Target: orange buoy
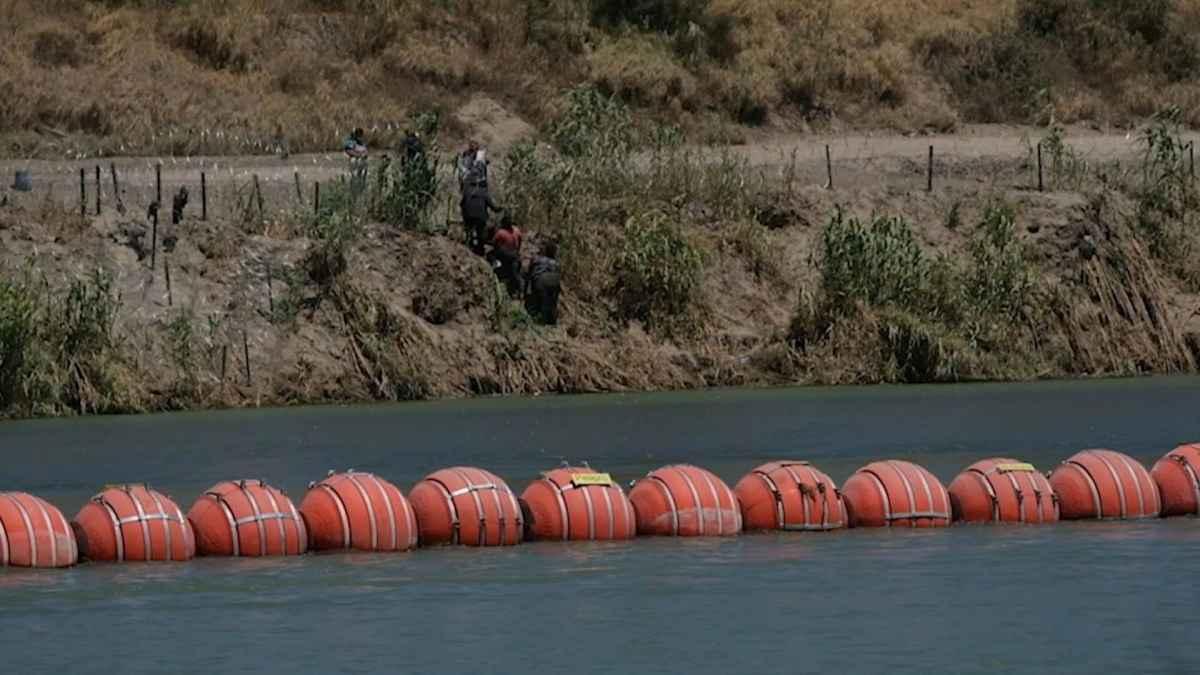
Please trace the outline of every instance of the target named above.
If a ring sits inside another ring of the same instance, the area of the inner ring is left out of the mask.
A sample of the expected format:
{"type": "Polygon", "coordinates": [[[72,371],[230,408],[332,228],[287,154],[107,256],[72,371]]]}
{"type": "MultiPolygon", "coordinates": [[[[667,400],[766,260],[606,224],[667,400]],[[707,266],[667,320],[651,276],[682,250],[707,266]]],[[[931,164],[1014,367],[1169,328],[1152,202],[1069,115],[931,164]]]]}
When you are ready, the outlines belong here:
{"type": "Polygon", "coordinates": [[[1122,453],[1103,449],[1095,449],[1079,452],[1054,469],[1049,481],[1059,498],[1062,519],[1108,518],[1129,519],[1156,517],[1160,509],[1160,499],[1157,486],[1142,464],[1122,453]]]}
{"type": "Polygon", "coordinates": [[[60,510],[42,499],[25,493],[13,492],[0,492],[0,567],[8,566],[40,568],[54,568],[71,566],[78,562],[78,548],[74,533],[60,510]]]}
{"type": "Polygon", "coordinates": [[[734,489],[739,502],[745,530],[807,530],[824,531],[845,527],[847,518],[843,498],[834,481],[827,475],[803,461],[780,461],[759,466],[740,480],[734,489]]]}
{"type": "Polygon", "coordinates": [[[110,486],[92,498],[76,515],[74,523],[77,527],[78,541],[82,555],[93,560],[106,561],[186,561],[194,557],[196,544],[192,527],[174,501],[162,494],[143,485],[110,486]]]}
{"type": "Polygon", "coordinates": [[[415,516],[408,501],[395,485],[372,474],[351,471],[346,473],[332,474],[318,483],[311,484],[299,508],[307,527],[310,548],[317,550],[351,549],[386,552],[411,550],[417,546],[417,526],[415,516]]]}
{"type": "Polygon", "coordinates": [[[906,461],[890,460],[871,463],[861,468],[844,483],[842,493],[847,509],[849,526],[854,527],[937,527],[948,526],[951,521],[949,497],[942,483],[923,467],[906,461]]]}
{"type": "Polygon", "coordinates": [[[995,458],[976,462],[957,476],[948,488],[954,520],[969,522],[999,522],[1046,523],[1059,521],[1058,500],[1049,482],[1033,465],[1006,458],[995,458]]]}
{"type": "Polygon", "coordinates": [[[524,526],[523,514],[515,496],[503,480],[491,473],[481,469],[468,467],[455,467],[435,472],[416,484],[410,492],[409,499],[415,513],[419,530],[419,540],[422,545],[447,544],[461,544],[471,546],[499,546],[521,544],[524,526]]]}
{"type": "Polygon", "coordinates": [[[1200,513],[1200,444],[1189,444],[1179,446],[1160,459],[1151,470],[1151,474],[1160,492],[1162,505],[1161,515],[1165,517],[1183,515],[1194,515],[1200,513]]]}
{"type": "Polygon", "coordinates": [[[707,470],[689,465],[673,465],[657,469],[636,483],[628,496],[636,514],[638,535],[691,536],[728,536],[738,534],[742,529],[742,517],[735,495],[722,480],[707,470]]]}
{"type": "Polygon", "coordinates": [[[209,489],[193,505],[187,514],[195,532],[197,554],[215,556],[238,556],[253,557],[304,554],[307,549],[306,527],[292,501],[281,491],[259,480],[223,481],[209,489]]]}
{"type": "Polygon", "coordinates": [[[589,468],[566,467],[542,473],[541,478],[528,486],[520,498],[528,509],[526,523],[533,538],[544,540],[615,540],[633,538],[636,533],[636,520],[632,507],[623,490],[607,473],[598,473],[589,468]]]}

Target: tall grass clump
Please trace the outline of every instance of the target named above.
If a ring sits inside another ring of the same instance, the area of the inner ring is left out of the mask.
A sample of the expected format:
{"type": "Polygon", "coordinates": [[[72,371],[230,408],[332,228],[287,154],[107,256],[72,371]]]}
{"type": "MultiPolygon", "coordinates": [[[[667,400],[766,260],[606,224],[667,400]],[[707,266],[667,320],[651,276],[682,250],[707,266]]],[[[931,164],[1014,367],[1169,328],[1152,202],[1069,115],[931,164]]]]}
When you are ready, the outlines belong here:
{"type": "Polygon", "coordinates": [[[49,414],[102,412],[126,410],[134,403],[123,379],[124,356],[115,334],[115,323],[120,301],[108,274],[98,270],[89,276],[74,279],[60,292],[52,292],[47,282],[28,273],[21,279],[0,281],[0,381],[0,413],[49,414]]]}
{"type": "Polygon", "coordinates": [[[1195,264],[1200,228],[1197,208],[1200,204],[1200,197],[1186,152],[1188,146],[1182,139],[1180,131],[1181,111],[1175,107],[1159,113],[1141,135],[1144,148],[1141,183],[1136,190],[1136,230],[1147,242],[1151,254],[1163,261],[1190,286],[1200,289],[1200,273],[1195,264]]]}
{"type": "Polygon", "coordinates": [[[665,213],[649,212],[628,219],[624,227],[623,236],[614,266],[614,281],[619,315],[622,319],[640,321],[653,328],[673,331],[687,327],[681,324],[696,307],[702,280],[704,258],[698,247],[690,241],[680,226],[665,213]]]}
{"type": "Polygon", "coordinates": [[[925,254],[910,224],[902,218],[881,215],[864,221],[836,211],[823,230],[819,286],[816,293],[804,296],[790,327],[791,343],[803,353],[824,353],[852,335],[862,358],[878,358],[871,376],[887,381],[940,381],[961,379],[970,371],[984,367],[994,377],[1013,376],[1022,365],[1017,351],[1029,341],[1016,339],[1021,330],[1032,330],[1037,318],[1030,315],[1038,290],[1026,249],[1018,239],[1015,213],[1007,205],[995,204],[986,209],[970,240],[971,257],[964,262],[925,254]]]}

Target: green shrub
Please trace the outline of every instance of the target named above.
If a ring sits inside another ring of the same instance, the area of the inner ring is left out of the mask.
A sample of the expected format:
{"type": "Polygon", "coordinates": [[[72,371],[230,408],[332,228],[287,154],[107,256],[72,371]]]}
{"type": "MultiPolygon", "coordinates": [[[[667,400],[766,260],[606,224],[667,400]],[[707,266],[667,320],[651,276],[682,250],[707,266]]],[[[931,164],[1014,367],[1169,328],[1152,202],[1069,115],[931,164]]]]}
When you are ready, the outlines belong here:
{"type": "Polygon", "coordinates": [[[692,309],[700,290],[703,268],[703,255],[675,222],[662,212],[649,212],[629,219],[626,223],[614,270],[619,312],[623,319],[640,321],[654,327],[668,327],[673,320],[682,317],[692,309]]]}
{"type": "Polygon", "coordinates": [[[858,301],[877,306],[915,307],[920,305],[930,272],[930,264],[921,249],[909,224],[901,217],[877,217],[868,224],[852,217],[848,218],[839,209],[827,223],[823,233],[823,256],[821,260],[821,283],[827,298],[836,310],[845,310],[858,301]]]}
{"type": "Polygon", "coordinates": [[[1183,140],[1180,131],[1181,110],[1173,108],[1157,114],[1154,123],[1143,132],[1142,140],[1145,147],[1143,156],[1142,181],[1136,192],[1137,210],[1135,222],[1137,231],[1146,242],[1152,255],[1168,264],[1176,274],[1192,287],[1200,287],[1200,271],[1196,270],[1194,255],[1198,245],[1200,194],[1191,175],[1191,167],[1186,155],[1187,145],[1183,140]]]}
{"type": "Polygon", "coordinates": [[[1010,322],[1019,318],[1034,286],[1034,276],[1023,246],[1017,236],[1014,213],[1010,207],[995,204],[986,210],[982,221],[971,242],[971,261],[965,277],[966,300],[970,309],[976,316],[988,321],[1010,322]]]}
{"type": "Polygon", "coordinates": [[[22,382],[26,372],[29,355],[35,335],[36,302],[32,292],[27,284],[0,279],[0,411],[11,407],[20,397],[22,382]]]}
{"type": "Polygon", "coordinates": [[[570,90],[566,96],[566,109],[557,119],[550,130],[550,138],[563,155],[576,159],[589,158],[594,159],[613,156],[624,159],[632,152],[637,140],[634,126],[627,107],[617,97],[606,95],[591,85],[580,85],[570,90]]]}

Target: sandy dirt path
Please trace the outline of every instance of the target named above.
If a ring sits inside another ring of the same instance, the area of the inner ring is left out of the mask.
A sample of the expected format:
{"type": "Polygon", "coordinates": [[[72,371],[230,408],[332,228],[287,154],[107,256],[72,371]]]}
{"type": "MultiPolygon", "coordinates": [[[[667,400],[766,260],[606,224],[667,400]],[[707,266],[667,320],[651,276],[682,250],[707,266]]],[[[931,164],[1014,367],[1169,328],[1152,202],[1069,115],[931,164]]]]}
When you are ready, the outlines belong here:
{"type": "MultiPolygon", "coordinates": [[[[835,187],[851,188],[873,184],[910,184],[913,189],[924,185],[929,148],[933,145],[936,180],[985,180],[1005,176],[1010,183],[1017,177],[1026,186],[1037,179],[1026,163],[1036,142],[1047,133],[1043,128],[975,124],[948,135],[912,136],[864,133],[844,135],[786,135],[723,148],[705,147],[694,150],[717,161],[725,153],[765,172],[789,172],[800,183],[824,184],[826,180],[825,146],[830,147],[835,187]]],[[[122,157],[81,160],[0,160],[1,189],[8,190],[16,169],[31,171],[36,194],[51,193],[55,199],[67,204],[79,204],[79,169],[84,169],[90,211],[94,209],[95,166],[101,166],[102,202],[112,207],[111,165],[116,167],[125,206],[145,209],[155,195],[155,166],[161,163],[164,199],[168,201],[180,185],[188,185],[193,206],[199,207],[201,171],[206,175],[211,209],[244,197],[257,174],[270,208],[292,207],[311,200],[314,182],[334,181],[347,172],[348,161],[338,152],[289,156],[179,157],[122,157]]],[[[1141,153],[1138,133],[1103,133],[1080,127],[1068,129],[1066,139],[1079,156],[1090,163],[1135,160],[1141,153]]],[[[501,165],[506,147],[492,148],[495,165],[501,165]]],[[[385,153],[377,149],[372,157],[381,158],[385,153]]]]}

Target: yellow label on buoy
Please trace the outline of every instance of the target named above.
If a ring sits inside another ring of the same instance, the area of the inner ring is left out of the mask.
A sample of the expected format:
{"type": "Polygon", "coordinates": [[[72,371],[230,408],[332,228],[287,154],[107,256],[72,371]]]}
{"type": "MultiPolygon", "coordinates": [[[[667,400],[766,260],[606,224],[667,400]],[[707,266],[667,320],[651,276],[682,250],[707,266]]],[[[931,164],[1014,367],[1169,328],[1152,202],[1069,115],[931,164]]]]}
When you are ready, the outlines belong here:
{"type": "Polygon", "coordinates": [[[1036,468],[1032,464],[1026,463],[1006,463],[997,465],[997,470],[1002,473],[1007,472],[1036,472],[1036,468]]]}
{"type": "Polygon", "coordinates": [[[614,484],[612,477],[607,473],[589,473],[585,474],[572,474],[572,482],[577,486],[598,485],[605,486],[609,486],[614,484]]]}

